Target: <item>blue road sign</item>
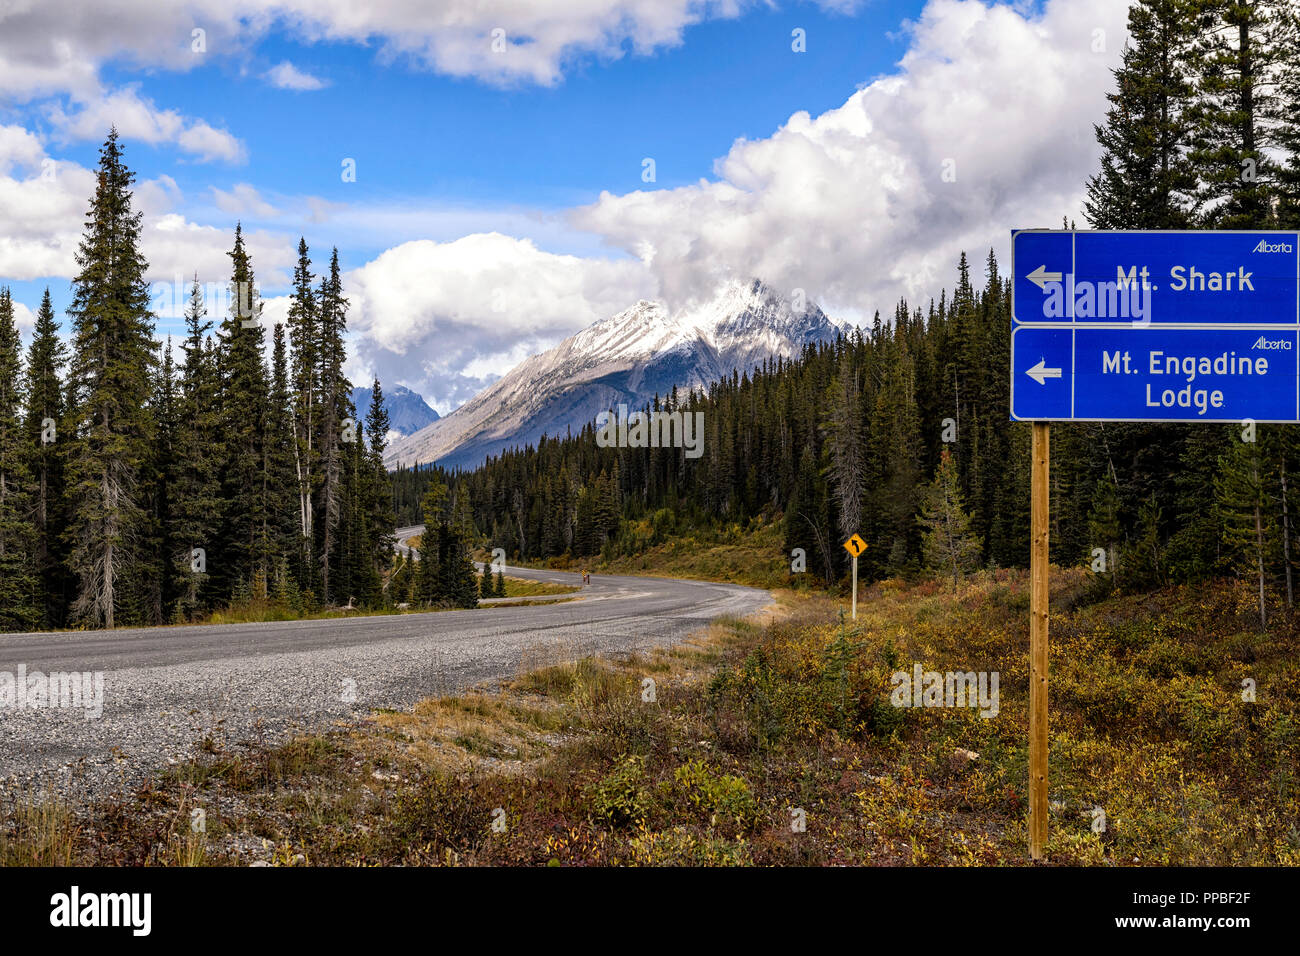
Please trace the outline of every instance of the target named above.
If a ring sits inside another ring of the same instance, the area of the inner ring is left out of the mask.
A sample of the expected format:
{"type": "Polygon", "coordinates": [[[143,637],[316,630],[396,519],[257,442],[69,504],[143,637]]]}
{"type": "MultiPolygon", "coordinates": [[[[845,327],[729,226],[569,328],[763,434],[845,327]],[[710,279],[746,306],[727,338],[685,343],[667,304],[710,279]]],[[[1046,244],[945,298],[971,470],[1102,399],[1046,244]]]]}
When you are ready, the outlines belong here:
{"type": "Polygon", "coordinates": [[[1011,418],[1020,420],[1263,422],[1300,422],[1300,234],[1293,232],[1100,232],[1035,230],[1013,232],[1011,418]]]}

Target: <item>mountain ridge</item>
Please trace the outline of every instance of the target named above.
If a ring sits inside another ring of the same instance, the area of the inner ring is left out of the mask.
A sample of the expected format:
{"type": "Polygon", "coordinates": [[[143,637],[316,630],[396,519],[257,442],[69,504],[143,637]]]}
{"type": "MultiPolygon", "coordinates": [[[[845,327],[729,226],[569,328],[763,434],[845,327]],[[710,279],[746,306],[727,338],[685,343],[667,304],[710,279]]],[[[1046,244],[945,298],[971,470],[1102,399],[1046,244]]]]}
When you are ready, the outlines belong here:
{"type": "Polygon", "coordinates": [[[526,359],[458,409],[414,433],[394,441],[384,457],[388,466],[438,463],[448,467],[472,467],[508,448],[534,444],[544,435],[561,436],[592,421],[598,412],[622,404],[638,407],[674,388],[700,388],[735,371],[748,371],[768,358],[797,355],[805,345],[832,339],[842,328],[812,303],[801,309],[760,280],[725,282],[711,299],[671,312],[662,303],[644,300],[573,334],[549,350],[526,359]]]}

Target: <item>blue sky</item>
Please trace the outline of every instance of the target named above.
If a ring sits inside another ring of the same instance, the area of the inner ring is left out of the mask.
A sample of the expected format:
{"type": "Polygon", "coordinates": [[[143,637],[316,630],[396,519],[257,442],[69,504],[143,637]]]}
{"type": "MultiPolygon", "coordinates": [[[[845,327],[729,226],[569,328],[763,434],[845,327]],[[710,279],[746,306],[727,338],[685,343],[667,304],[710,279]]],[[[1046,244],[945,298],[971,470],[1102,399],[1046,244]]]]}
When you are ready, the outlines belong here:
{"type": "MultiPolygon", "coordinates": [[[[707,3],[690,0],[597,0],[575,13],[529,0],[447,0],[457,17],[438,19],[425,5],[396,2],[334,18],[302,0],[174,0],[163,13],[122,0],[97,23],[85,4],[52,0],[35,14],[0,14],[0,236],[0,279],[29,310],[48,282],[60,311],[67,303],[73,249],[104,124],[117,122],[139,181],[148,252],[158,281],[197,270],[204,281],[220,282],[234,221],[243,219],[272,319],[280,313],[297,235],[305,234],[319,265],[337,244],[353,304],[354,376],[377,374],[425,392],[444,413],[515,362],[645,295],[677,305],[703,296],[721,275],[748,272],[784,288],[803,287],[827,309],[852,318],[891,308],[895,297],[937,294],[960,247],[978,255],[1016,226],[1054,222],[1076,211],[1082,177],[1092,161],[1090,125],[1105,107],[1100,95],[1122,40],[1124,0],[1100,0],[1088,14],[1066,0],[1038,4],[945,0],[843,0],[707,3]],[[1045,98],[1055,104],[1047,129],[1030,130],[1012,114],[1045,98]],[[512,45],[502,55],[487,52],[497,22],[512,45]],[[1001,148],[1037,156],[1034,168],[1000,155],[1001,148]],[[356,160],[356,182],[341,180],[343,159],[356,160]],[[41,183],[42,161],[57,167],[57,181],[41,183]],[[806,53],[792,51],[793,30],[805,31],[806,53]],[[1008,183],[1024,184],[1026,195],[1007,202],[1008,183]],[[961,171],[953,183],[939,176],[945,162],[961,171]],[[654,182],[641,178],[646,157],[655,160],[654,182]],[[203,50],[192,50],[192,29],[204,29],[203,50]],[[1024,57],[1024,76],[1007,72],[1014,57],[1024,57]],[[1063,169],[1044,168],[1055,152],[1063,169]]],[[[160,334],[180,327],[163,314],[160,334]]]]}

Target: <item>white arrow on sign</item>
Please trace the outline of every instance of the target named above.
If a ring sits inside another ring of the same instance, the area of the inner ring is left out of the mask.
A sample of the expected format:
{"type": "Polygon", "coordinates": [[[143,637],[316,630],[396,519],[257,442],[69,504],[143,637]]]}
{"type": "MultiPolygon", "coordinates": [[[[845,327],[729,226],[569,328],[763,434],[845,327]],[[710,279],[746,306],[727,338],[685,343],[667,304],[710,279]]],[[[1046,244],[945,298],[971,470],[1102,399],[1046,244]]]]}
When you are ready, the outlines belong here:
{"type": "Polygon", "coordinates": [[[1045,265],[1041,265],[1036,269],[1027,275],[1028,279],[1038,285],[1041,290],[1046,291],[1046,283],[1052,282],[1059,283],[1063,278],[1062,273],[1046,271],[1045,265]]]}
{"type": "Polygon", "coordinates": [[[1040,359],[1040,361],[1034,366],[1026,370],[1026,374],[1041,385],[1045,384],[1045,380],[1049,378],[1059,379],[1062,375],[1062,368],[1045,368],[1045,359],[1040,359]]]}

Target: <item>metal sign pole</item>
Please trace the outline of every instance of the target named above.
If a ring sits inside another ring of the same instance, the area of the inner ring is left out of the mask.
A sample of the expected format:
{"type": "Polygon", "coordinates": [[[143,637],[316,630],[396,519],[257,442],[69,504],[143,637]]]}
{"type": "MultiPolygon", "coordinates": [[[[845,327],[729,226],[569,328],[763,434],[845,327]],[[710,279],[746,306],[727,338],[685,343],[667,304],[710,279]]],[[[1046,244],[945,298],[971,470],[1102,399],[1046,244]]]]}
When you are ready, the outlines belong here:
{"type": "Polygon", "coordinates": [[[857,594],[858,590],[858,559],[855,555],[852,560],[852,618],[856,621],[857,594]]]}

